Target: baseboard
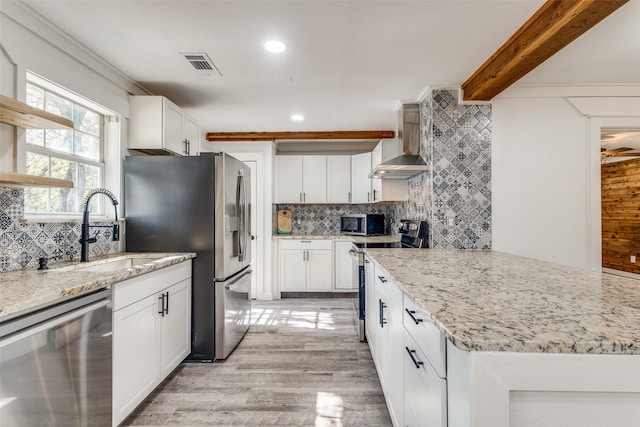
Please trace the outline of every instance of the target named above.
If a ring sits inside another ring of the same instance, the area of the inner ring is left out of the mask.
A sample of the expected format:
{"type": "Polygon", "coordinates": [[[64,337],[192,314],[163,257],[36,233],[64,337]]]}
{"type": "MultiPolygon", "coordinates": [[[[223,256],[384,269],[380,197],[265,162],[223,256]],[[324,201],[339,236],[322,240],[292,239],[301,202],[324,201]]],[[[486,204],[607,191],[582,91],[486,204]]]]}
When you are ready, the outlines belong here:
{"type": "Polygon", "coordinates": [[[281,292],[281,298],[354,298],[358,297],[358,292],[281,292]]]}

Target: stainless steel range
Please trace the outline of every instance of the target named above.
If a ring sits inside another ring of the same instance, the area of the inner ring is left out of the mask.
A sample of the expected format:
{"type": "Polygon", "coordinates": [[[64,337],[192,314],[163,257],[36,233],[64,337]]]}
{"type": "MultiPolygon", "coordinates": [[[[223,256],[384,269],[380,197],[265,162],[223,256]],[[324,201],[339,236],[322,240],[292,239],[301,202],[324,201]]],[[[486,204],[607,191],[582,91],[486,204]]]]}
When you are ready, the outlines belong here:
{"type": "Polygon", "coordinates": [[[351,252],[354,257],[354,276],[357,276],[358,288],[358,301],[357,306],[359,318],[359,333],[360,341],[365,341],[365,318],[366,314],[365,299],[365,291],[367,279],[365,276],[365,262],[363,249],[370,248],[428,248],[428,226],[426,221],[412,220],[401,220],[398,229],[400,236],[400,241],[390,242],[355,242],[351,252]]]}

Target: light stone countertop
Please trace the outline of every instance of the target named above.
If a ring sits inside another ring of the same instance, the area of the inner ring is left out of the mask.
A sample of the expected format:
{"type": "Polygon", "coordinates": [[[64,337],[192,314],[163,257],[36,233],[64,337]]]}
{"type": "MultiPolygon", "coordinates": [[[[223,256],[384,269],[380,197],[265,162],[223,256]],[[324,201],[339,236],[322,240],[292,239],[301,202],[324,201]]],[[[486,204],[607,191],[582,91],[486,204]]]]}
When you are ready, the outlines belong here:
{"type": "Polygon", "coordinates": [[[338,240],[345,240],[352,241],[356,243],[385,243],[400,242],[400,236],[389,235],[367,236],[359,236],[343,234],[334,235],[300,234],[275,234],[271,236],[275,239],[293,239],[308,240],[315,239],[338,240]]]}
{"type": "Polygon", "coordinates": [[[119,253],[103,257],[97,257],[86,263],[74,262],[64,262],[51,265],[49,270],[39,271],[34,269],[13,271],[0,273],[0,322],[13,318],[62,301],[66,298],[78,295],[90,291],[103,288],[108,288],[115,283],[123,281],[158,269],[182,262],[195,257],[196,253],[119,253]],[[126,258],[149,258],[148,262],[108,272],[94,272],[77,270],[80,268],[126,258]]]}
{"type": "Polygon", "coordinates": [[[430,319],[458,348],[468,351],[490,351],[601,354],[640,354],[640,280],[608,274],[583,270],[494,251],[409,249],[366,249],[365,253],[385,269],[402,291],[430,314],[430,319]]]}

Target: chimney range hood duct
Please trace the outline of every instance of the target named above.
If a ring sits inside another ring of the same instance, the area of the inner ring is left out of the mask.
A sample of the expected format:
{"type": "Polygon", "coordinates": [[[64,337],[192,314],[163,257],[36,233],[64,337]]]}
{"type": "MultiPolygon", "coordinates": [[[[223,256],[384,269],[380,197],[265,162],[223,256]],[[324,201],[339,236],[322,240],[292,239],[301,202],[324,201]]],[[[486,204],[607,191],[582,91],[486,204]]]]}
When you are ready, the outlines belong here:
{"type": "Polygon", "coordinates": [[[402,155],[381,163],[369,174],[369,178],[393,179],[407,179],[421,172],[428,170],[428,166],[420,155],[420,121],[419,104],[403,104],[399,111],[399,118],[397,135],[402,145],[402,155]]]}

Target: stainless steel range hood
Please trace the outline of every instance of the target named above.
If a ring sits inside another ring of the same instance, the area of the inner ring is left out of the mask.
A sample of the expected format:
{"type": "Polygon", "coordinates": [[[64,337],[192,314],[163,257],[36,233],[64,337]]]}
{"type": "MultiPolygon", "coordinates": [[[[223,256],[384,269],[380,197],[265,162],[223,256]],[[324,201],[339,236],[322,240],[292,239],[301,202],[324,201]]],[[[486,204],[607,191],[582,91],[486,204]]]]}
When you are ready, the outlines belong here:
{"type": "Polygon", "coordinates": [[[369,178],[393,179],[407,179],[421,172],[428,170],[428,166],[420,155],[420,121],[419,104],[403,104],[399,111],[399,118],[397,135],[402,144],[403,150],[402,155],[381,163],[369,174],[369,178]]]}

